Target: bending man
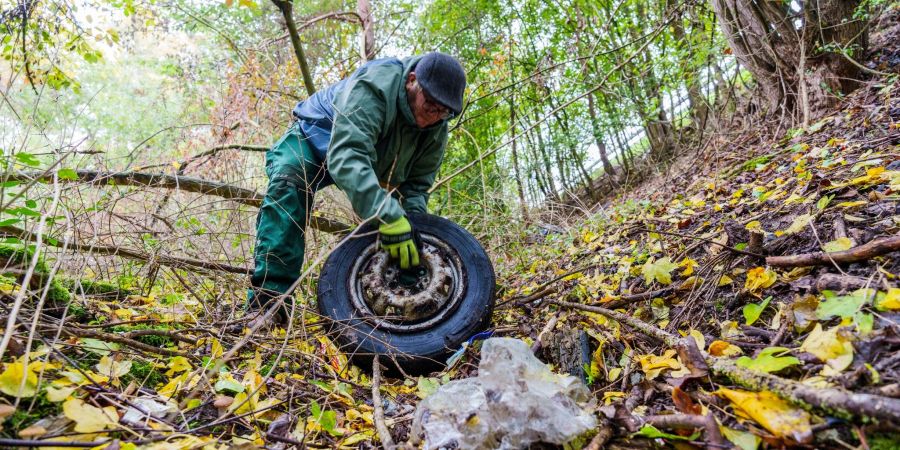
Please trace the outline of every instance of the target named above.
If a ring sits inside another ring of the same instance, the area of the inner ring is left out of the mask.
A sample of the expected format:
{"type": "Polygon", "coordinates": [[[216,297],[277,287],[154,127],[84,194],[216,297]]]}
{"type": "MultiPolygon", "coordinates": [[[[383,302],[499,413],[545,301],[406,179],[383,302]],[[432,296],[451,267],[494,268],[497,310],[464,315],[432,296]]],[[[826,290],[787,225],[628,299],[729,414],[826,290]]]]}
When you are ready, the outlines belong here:
{"type": "Polygon", "coordinates": [[[362,218],[378,220],[381,244],[404,269],[419,264],[419,257],[406,213],[425,213],[431,187],[443,158],[448,132],[447,121],[461,112],[466,81],[464,69],[454,57],[433,51],[425,55],[403,59],[387,58],[370,61],[346,78],[302,101],[292,110],[296,121],[266,154],[266,172],[270,180],[257,219],[257,237],[254,257],[255,265],[248,297],[250,306],[259,308],[275,297],[285,294],[299,277],[304,258],[305,234],[314,192],[334,183],[347,195],[356,214],[362,218]]]}

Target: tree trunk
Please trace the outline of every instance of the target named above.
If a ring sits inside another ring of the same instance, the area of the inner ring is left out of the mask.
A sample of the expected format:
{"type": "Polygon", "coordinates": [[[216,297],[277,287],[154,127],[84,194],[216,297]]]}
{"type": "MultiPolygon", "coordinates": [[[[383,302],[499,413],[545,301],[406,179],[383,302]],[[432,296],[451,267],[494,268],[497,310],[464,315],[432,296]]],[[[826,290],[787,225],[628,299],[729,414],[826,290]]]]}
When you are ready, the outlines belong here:
{"type": "Polygon", "coordinates": [[[863,54],[867,44],[865,22],[852,16],[863,0],[808,0],[802,3],[802,25],[796,30],[793,25],[797,19],[790,2],[764,2],[760,0],[710,0],[722,29],[738,61],[752,73],[762,94],[761,112],[767,115],[786,113],[792,115],[803,105],[807,106],[813,118],[823,114],[839,100],[838,94],[847,94],[858,86],[859,68],[849,62],[842,52],[852,50],[854,55],[863,54]]]}
{"type": "Polygon", "coordinates": [[[521,175],[520,176],[517,148],[516,123],[515,106],[514,97],[512,94],[509,99],[510,117],[511,144],[512,156],[512,162],[514,170],[514,175],[517,191],[519,197],[522,219],[526,222],[528,221],[527,204],[525,198],[521,175]]]}
{"type": "Polygon", "coordinates": [[[594,102],[593,93],[589,93],[587,96],[589,114],[591,121],[594,139],[599,150],[600,156],[604,169],[604,173],[610,176],[614,176],[614,169],[608,158],[606,151],[606,146],[603,141],[602,132],[599,121],[594,102]]]}
{"type": "Polygon", "coordinates": [[[303,50],[298,31],[292,15],[292,2],[289,0],[272,0],[275,5],[279,8],[284,18],[289,34],[293,49],[297,58],[309,97],[315,93],[315,88],[305,54],[303,50]]]}
{"type": "Polygon", "coordinates": [[[357,12],[361,21],[360,50],[360,55],[363,62],[371,60],[375,58],[374,31],[374,24],[369,0],[358,0],[357,5],[357,12]]]}

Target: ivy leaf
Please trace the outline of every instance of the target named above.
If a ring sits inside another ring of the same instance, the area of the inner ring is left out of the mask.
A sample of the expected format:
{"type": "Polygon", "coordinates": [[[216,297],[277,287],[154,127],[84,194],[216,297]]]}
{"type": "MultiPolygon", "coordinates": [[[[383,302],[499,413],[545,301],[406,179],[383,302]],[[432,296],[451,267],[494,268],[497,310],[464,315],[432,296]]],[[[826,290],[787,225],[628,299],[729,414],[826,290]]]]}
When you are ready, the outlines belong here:
{"type": "Polygon", "coordinates": [[[642,273],[647,284],[651,284],[654,280],[660,282],[661,284],[668,285],[672,283],[671,276],[671,272],[679,266],[672,262],[669,257],[665,257],[658,260],[650,259],[642,266],[642,273]]]}
{"type": "Polygon", "coordinates": [[[769,296],[762,303],[758,304],[751,303],[744,306],[742,311],[747,325],[751,325],[756,322],[759,318],[761,314],[770,302],[773,297],[769,296]]]}
{"type": "Polygon", "coordinates": [[[759,372],[770,373],[777,372],[791,366],[801,364],[798,358],[791,356],[779,356],[790,351],[783,347],[769,347],[762,350],[756,358],[752,359],[746,356],[743,356],[737,359],[736,364],[742,367],[759,372]]]}

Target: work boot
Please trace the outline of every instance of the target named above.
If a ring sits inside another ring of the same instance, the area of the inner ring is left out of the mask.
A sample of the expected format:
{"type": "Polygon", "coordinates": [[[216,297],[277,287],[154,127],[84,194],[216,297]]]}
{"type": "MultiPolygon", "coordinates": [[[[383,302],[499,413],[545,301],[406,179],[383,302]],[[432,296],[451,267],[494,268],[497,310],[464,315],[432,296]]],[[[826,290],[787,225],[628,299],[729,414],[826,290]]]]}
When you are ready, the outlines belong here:
{"type": "MultiPolygon", "coordinates": [[[[271,321],[271,325],[283,327],[287,326],[290,304],[293,300],[291,296],[284,297],[284,305],[270,318],[266,320],[266,313],[271,304],[284,294],[279,292],[262,288],[252,288],[248,290],[248,300],[245,306],[246,316],[256,315],[247,325],[248,328],[252,328],[262,321],[265,320],[271,321]]],[[[267,326],[264,323],[262,327],[267,326]]]]}

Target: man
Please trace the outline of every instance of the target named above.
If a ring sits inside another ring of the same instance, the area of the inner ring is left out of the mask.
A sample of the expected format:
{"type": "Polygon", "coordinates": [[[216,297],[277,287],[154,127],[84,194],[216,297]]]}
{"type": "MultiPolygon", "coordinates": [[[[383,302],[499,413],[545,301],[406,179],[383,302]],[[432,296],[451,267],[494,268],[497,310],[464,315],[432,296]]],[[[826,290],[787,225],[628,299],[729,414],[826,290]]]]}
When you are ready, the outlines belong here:
{"type": "Polygon", "coordinates": [[[292,113],[297,120],[266,154],[267,191],[258,215],[254,270],[248,295],[249,305],[258,308],[288,291],[299,276],[304,257],[305,231],[314,192],[333,183],[346,193],[355,212],[364,220],[378,220],[381,246],[405,269],[419,264],[419,256],[406,213],[425,213],[429,192],[441,163],[447,140],[448,120],[461,112],[466,79],[464,69],[454,57],[433,51],[425,55],[403,59],[387,58],[368,62],[347,78],[315,94],[295,107],[292,113]]]}

